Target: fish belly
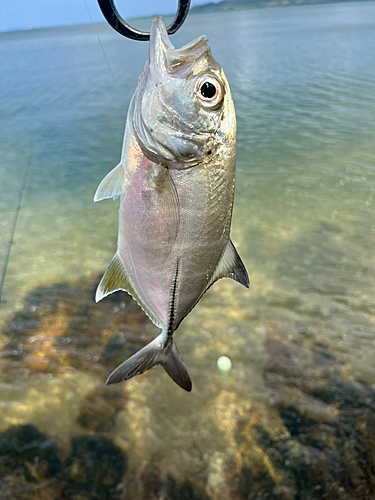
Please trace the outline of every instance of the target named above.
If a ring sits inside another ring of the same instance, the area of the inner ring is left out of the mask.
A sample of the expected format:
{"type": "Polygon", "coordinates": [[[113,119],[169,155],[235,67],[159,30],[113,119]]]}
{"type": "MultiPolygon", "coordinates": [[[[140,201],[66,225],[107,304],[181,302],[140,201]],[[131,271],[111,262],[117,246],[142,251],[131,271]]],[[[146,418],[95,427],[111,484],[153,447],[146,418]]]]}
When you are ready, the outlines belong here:
{"type": "Polygon", "coordinates": [[[200,165],[184,170],[171,170],[171,176],[178,194],[179,206],[179,227],[178,236],[175,246],[175,257],[179,262],[178,287],[175,303],[174,322],[173,329],[177,328],[179,324],[194,306],[206,290],[217,265],[229,241],[234,189],[234,169],[235,165],[234,160],[224,169],[215,163],[200,165]]]}
{"type": "Polygon", "coordinates": [[[125,188],[120,202],[118,252],[123,263],[129,280],[137,295],[137,301],[156,318],[160,327],[172,326],[173,331],[201,297],[229,240],[230,225],[234,187],[234,162],[224,169],[217,164],[204,164],[185,169],[170,169],[156,164],[146,158],[140,150],[135,140],[130,140],[130,151],[126,163],[128,167],[125,173],[125,188]],[[171,311],[171,303],[173,303],[173,325],[167,325],[171,311]],[[172,286],[176,279],[177,286],[172,286]]]}
{"type": "Polygon", "coordinates": [[[167,169],[152,162],[143,155],[135,141],[130,140],[130,153],[126,163],[127,167],[124,178],[125,189],[121,197],[119,213],[119,233],[117,253],[122,260],[128,279],[136,293],[138,303],[155,318],[158,326],[164,325],[167,320],[169,297],[169,288],[173,277],[174,263],[172,255],[178,232],[179,219],[177,197],[175,189],[167,169]]]}

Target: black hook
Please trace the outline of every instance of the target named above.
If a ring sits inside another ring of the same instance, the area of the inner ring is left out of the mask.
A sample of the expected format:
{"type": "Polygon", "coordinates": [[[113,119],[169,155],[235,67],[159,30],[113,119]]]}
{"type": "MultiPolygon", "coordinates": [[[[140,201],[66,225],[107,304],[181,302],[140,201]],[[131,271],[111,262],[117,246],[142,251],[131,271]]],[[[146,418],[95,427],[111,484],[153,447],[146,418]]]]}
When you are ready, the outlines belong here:
{"type": "MultiPolygon", "coordinates": [[[[122,35],[131,39],[143,41],[144,40],[150,40],[150,33],[137,30],[128,25],[120,15],[115,5],[114,0],[97,0],[101,10],[108,23],[118,32],[122,35]]],[[[189,9],[191,0],[179,0],[178,9],[175,17],[172,23],[166,28],[169,35],[175,33],[181,27],[187,16],[189,9]]]]}

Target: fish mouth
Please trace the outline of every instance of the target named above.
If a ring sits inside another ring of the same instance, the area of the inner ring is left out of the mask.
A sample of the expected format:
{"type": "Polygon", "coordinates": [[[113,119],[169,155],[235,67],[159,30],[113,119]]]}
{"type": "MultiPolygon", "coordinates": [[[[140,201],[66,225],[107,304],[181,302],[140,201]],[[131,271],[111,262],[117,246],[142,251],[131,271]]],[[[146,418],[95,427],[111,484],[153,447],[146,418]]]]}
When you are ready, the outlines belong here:
{"type": "Polygon", "coordinates": [[[170,40],[162,16],[155,16],[152,21],[150,36],[149,55],[150,69],[155,77],[157,73],[161,76],[166,73],[184,78],[193,64],[205,53],[210,51],[208,44],[208,38],[204,35],[201,36],[180,48],[176,49],[170,40]]]}
{"type": "Polygon", "coordinates": [[[164,19],[160,16],[155,16],[152,21],[150,36],[149,51],[149,62],[151,72],[155,77],[158,73],[161,77],[168,69],[167,54],[169,50],[174,50],[174,47],[170,40],[164,24],[164,19]]]}

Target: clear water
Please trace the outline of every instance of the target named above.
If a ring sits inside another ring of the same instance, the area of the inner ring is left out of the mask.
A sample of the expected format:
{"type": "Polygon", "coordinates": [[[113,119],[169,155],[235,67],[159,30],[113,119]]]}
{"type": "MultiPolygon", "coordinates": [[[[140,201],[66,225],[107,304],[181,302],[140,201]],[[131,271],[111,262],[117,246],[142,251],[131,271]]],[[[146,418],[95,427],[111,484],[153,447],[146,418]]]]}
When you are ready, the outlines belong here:
{"type": "Polygon", "coordinates": [[[238,158],[232,236],[252,278],[250,291],[229,280],[221,280],[206,294],[176,332],[177,343],[194,382],[191,395],[175,386],[161,368],[110,389],[102,388],[107,375],[124,358],[153,338],[158,332],[124,293],[95,305],[92,292],[115,251],[117,228],[117,202],[93,203],[93,194],[102,177],[119,162],[127,105],[147,56],[147,45],[125,40],[105,25],[96,26],[116,81],[115,85],[92,26],[0,34],[0,180],[0,264],[4,260],[27,161],[32,154],[30,173],[22,204],[0,306],[0,439],[8,439],[9,429],[29,423],[56,443],[59,467],[40,471],[38,450],[27,461],[17,447],[3,459],[17,454],[18,466],[0,467],[0,497],[54,498],[195,499],[372,499],[375,491],[375,251],[375,2],[247,11],[213,15],[191,16],[172,41],[177,47],[204,33],[230,82],[238,119],[238,158]],[[99,481],[104,490],[78,471],[108,470],[101,452],[87,460],[74,458],[74,445],[82,458],[90,446],[76,444],[85,435],[98,447],[101,439],[127,457],[127,467],[119,467],[117,475],[99,481]],[[223,355],[230,357],[233,367],[227,374],[219,371],[216,360],[223,355]]]}

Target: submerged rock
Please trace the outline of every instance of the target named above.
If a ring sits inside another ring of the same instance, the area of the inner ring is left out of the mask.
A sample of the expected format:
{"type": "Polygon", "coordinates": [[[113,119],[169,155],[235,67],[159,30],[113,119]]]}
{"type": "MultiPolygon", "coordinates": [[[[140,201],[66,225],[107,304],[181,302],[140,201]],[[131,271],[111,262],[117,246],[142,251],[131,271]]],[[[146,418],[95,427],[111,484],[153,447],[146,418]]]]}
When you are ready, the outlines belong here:
{"type": "Polygon", "coordinates": [[[38,429],[31,425],[12,426],[6,431],[0,434],[0,500],[58,500],[61,496],[61,483],[57,479],[61,474],[62,469],[57,442],[43,435],[38,429]]]}
{"type": "Polygon", "coordinates": [[[169,476],[164,480],[162,480],[161,476],[162,475],[156,472],[152,472],[145,476],[144,483],[145,490],[143,495],[142,500],[155,500],[159,499],[168,500],[208,500],[207,495],[203,492],[197,492],[190,480],[185,480],[182,484],[178,484],[173,477],[169,476]]]}
{"type": "Polygon", "coordinates": [[[46,437],[41,433],[33,425],[23,425],[9,428],[8,430],[0,434],[0,480],[8,476],[18,477],[27,482],[40,482],[44,480],[55,476],[59,471],[61,467],[61,463],[58,454],[58,450],[56,442],[46,437]]]}
{"type": "Polygon", "coordinates": [[[310,339],[299,344],[272,340],[268,342],[269,357],[264,373],[267,386],[271,389],[279,415],[289,434],[282,439],[274,439],[262,429],[258,434],[258,442],[264,449],[275,465],[284,475],[286,483],[291,483],[296,492],[295,500],[329,499],[334,500],[371,500],[375,489],[375,390],[368,385],[349,380],[341,373],[341,364],[337,362],[333,363],[334,357],[326,348],[310,339]]]}
{"type": "Polygon", "coordinates": [[[96,499],[104,500],[113,498],[114,490],[119,483],[126,469],[126,458],[119,448],[114,445],[110,440],[102,436],[88,436],[82,435],[73,439],[71,453],[65,465],[65,472],[69,485],[64,492],[64,498],[71,500],[96,499]]]}
{"type": "MultiPolygon", "coordinates": [[[[15,479],[11,477],[8,477],[0,481],[0,496],[1,500],[38,500],[41,498],[40,494],[40,490],[37,485],[21,482],[23,481],[19,479],[15,479]]],[[[52,500],[55,498],[52,495],[51,499],[52,500]]]]}
{"type": "Polygon", "coordinates": [[[126,401],[126,397],[123,386],[112,386],[104,387],[100,386],[89,393],[86,397],[79,414],[77,421],[82,427],[88,430],[98,432],[108,432],[113,428],[118,412],[122,410],[126,401]]]}
{"type": "Polygon", "coordinates": [[[126,455],[107,438],[100,436],[77,436],[72,440],[70,454],[63,465],[60,459],[60,453],[56,442],[46,437],[31,425],[10,427],[6,432],[0,433],[0,500],[95,500],[116,499],[115,490],[120,483],[126,470],[126,455]]]}
{"type": "Polygon", "coordinates": [[[27,294],[23,303],[23,309],[15,313],[2,332],[8,336],[9,340],[3,351],[3,358],[9,362],[4,368],[8,371],[26,368],[29,373],[50,373],[55,375],[73,368],[80,371],[100,372],[104,379],[112,369],[150,340],[145,332],[145,325],[149,320],[132,298],[127,293],[117,293],[96,304],[94,298],[95,289],[99,281],[98,277],[85,277],[71,283],[58,283],[49,287],[43,286],[27,294]]]}

